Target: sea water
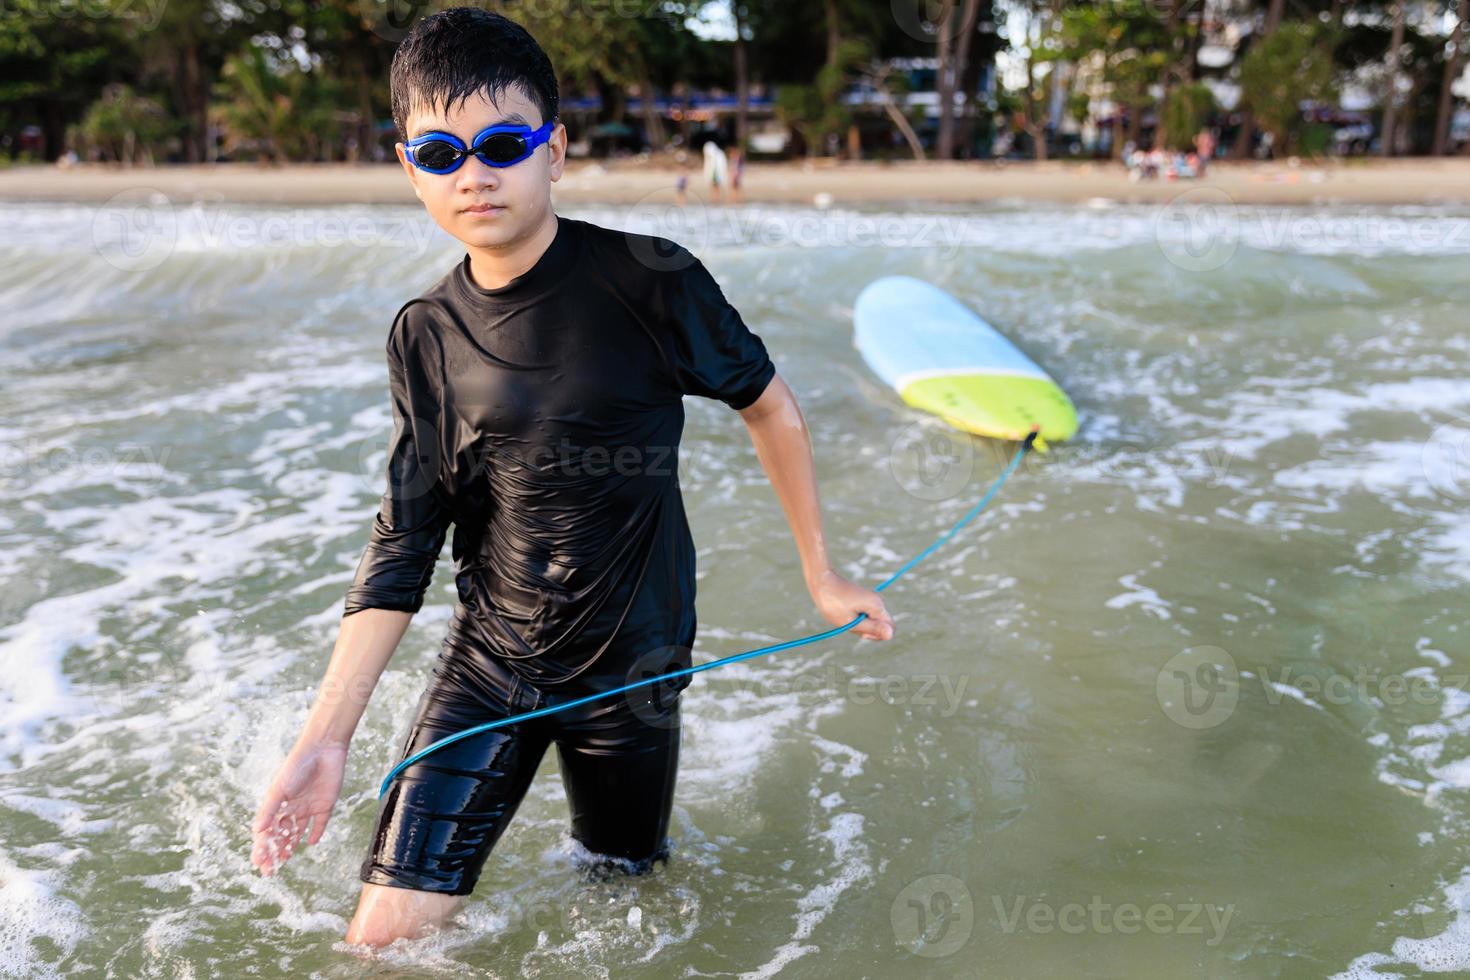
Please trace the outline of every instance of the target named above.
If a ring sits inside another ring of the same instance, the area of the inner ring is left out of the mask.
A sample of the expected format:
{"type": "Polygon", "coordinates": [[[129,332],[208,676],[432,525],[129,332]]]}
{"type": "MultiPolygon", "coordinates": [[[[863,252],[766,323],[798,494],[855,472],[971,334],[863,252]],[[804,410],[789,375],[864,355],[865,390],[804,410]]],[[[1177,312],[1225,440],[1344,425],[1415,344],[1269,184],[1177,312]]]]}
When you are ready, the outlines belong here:
{"type": "MultiPolygon", "coordinates": [[[[448,554],[355,735],[342,797],[324,837],[267,879],[250,866],[250,823],[269,780],[299,731],[335,638],[342,602],[380,495],[390,421],[383,344],[393,313],[463,254],[419,209],[204,207],[138,191],[99,206],[3,206],[0,281],[0,971],[26,976],[497,977],[1417,976],[1470,968],[1470,212],[1452,208],[1246,208],[1198,191],[1156,208],[999,203],[968,209],[562,207],[562,214],[681,240],[709,266],[798,396],[813,438],[827,544],[837,572],[872,588],[969,512],[1017,448],[960,435],[906,407],[869,372],[851,343],[851,306],[862,285],[885,273],[928,278],[978,310],[1060,381],[1080,410],[1076,439],[1025,459],[987,511],[883,592],[898,635],[881,644],[851,634],[699,675],[688,692],[669,864],[646,877],[591,881],[580,873],[553,753],[451,929],[380,952],[376,967],[341,940],[356,903],[377,797],[443,636],[454,595],[448,554]]],[[[698,548],[699,662],[827,629],[804,590],[792,536],[738,416],[719,403],[690,397],[680,478],[698,548]]]]}

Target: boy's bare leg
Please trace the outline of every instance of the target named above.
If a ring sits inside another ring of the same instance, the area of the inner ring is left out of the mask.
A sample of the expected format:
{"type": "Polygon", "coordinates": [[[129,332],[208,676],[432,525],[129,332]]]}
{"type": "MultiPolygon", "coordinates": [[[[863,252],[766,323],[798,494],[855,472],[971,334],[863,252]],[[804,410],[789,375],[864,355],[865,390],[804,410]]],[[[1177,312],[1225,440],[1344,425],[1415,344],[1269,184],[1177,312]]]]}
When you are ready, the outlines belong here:
{"type": "Polygon", "coordinates": [[[345,937],[347,943],[385,946],[399,938],[419,938],[438,931],[463,905],[467,896],[457,896],[402,887],[363,883],[359,904],[345,937]]]}

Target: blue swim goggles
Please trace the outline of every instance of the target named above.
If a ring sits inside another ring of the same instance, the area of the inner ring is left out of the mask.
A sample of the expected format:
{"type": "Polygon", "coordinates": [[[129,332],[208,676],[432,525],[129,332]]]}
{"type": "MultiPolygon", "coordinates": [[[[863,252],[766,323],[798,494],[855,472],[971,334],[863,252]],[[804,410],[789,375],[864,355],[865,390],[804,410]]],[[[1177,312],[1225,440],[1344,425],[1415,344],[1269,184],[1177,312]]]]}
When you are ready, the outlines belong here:
{"type": "Polygon", "coordinates": [[[480,160],[492,167],[509,167],[529,157],[536,148],[547,141],[557,122],[556,116],[537,129],[521,124],[499,124],[488,127],[475,136],[472,147],[467,147],[456,135],[437,131],[424,134],[405,143],[407,159],[418,169],[437,174],[447,174],[456,171],[470,154],[478,156],[480,160]]]}

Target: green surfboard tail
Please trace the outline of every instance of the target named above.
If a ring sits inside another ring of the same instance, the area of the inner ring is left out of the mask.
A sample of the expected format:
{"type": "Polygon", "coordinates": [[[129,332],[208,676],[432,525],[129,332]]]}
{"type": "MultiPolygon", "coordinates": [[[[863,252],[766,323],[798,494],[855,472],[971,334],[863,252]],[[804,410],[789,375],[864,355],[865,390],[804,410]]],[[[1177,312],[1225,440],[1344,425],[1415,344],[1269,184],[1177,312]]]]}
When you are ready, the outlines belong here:
{"type": "Polygon", "coordinates": [[[1045,452],[1045,442],[1066,440],[1075,434],[1078,425],[1075,408],[1066,394],[1050,379],[1016,375],[962,374],[915,379],[898,392],[906,404],[937,415],[958,429],[985,437],[1022,441],[1035,428],[1040,429],[1036,447],[1045,452]]]}

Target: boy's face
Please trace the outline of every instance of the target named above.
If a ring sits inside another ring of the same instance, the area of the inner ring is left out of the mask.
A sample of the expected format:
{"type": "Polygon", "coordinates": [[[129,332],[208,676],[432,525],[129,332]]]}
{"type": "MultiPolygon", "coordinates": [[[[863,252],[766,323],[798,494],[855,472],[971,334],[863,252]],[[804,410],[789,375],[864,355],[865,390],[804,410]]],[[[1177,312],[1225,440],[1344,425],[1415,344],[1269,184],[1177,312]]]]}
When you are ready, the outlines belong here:
{"type": "MultiPolygon", "coordinates": [[[[546,144],[536,148],[530,157],[507,167],[493,167],[471,154],[452,173],[438,174],[419,170],[408,160],[403,142],[395,144],[397,155],[426,210],[444,230],[469,247],[502,248],[535,233],[550,210],[550,184],[562,177],[567,139],[565,127],[558,122],[546,144]]],[[[498,104],[490,101],[484,90],[447,112],[416,105],[405,122],[409,140],[432,131],[451,133],[468,146],[479,132],[498,123],[523,123],[537,129],[545,122],[539,110],[518,85],[502,91],[498,104]]]]}

